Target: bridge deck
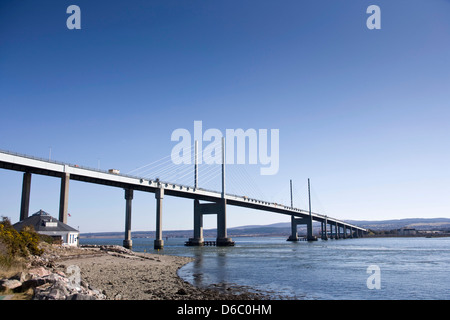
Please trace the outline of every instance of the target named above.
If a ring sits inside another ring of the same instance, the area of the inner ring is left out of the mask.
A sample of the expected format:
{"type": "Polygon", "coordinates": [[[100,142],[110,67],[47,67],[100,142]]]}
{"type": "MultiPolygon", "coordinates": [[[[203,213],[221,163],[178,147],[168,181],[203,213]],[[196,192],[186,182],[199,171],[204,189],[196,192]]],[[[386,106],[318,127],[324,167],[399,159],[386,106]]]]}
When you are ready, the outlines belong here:
{"type": "MultiPolygon", "coordinates": [[[[4,151],[0,151],[0,168],[49,176],[61,177],[66,174],[70,174],[70,179],[74,180],[135,190],[154,193],[160,188],[164,188],[164,194],[172,196],[207,201],[216,202],[223,198],[220,192],[209,190],[199,188],[195,189],[191,186],[180,185],[167,182],[144,179],[144,178],[120,174],[116,174],[90,168],[81,167],[77,165],[47,160],[25,155],[4,151]]],[[[225,194],[226,204],[230,205],[255,209],[293,216],[301,218],[309,217],[308,211],[279,204],[237,195],[225,194]]],[[[336,224],[357,230],[366,231],[366,229],[350,224],[335,218],[330,217],[313,212],[312,219],[316,221],[336,224]]]]}

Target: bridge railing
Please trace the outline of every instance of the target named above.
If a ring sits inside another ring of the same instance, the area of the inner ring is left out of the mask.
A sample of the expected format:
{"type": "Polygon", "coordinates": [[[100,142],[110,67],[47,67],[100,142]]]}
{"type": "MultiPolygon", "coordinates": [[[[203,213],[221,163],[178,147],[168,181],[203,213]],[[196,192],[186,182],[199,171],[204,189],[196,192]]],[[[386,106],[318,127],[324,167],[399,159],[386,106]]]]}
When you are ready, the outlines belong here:
{"type": "MultiPolygon", "coordinates": [[[[157,178],[151,179],[145,178],[138,176],[128,174],[120,173],[118,174],[114,173],[110,173],[109,171],[77,164],[49,159],[44,158],[21,153],[2,149],[0,149],[0,152],[3,153],[14,156],[17,156],[25,158],[44,162],[61,165],[66,165],[74,168],[87,170],[102,173],[118,176],[121,176],[136,179],[145,180],[153,182],[158,182],[161,184],[168,184],[173,185],[175,184],[167,181],[157,180],[157,178]]],[[[181,185],[180,183],[175,185],[180,186],[187,188],[193,188],[193,186],[181,185]]],[[[208,190],[211,191],[213,190],[208,190]]],[[[213,191],[216,192],[218,191],[213,191]]]]}
{"type": "MultiPolygon", "coordinates": [[[[13,152],[8,150],[0,149],[0,152],[3,153],[14,156],[17,156],[29,159],[46,162],[49,163],[61,165],[67,165],[71,167],[83,169],[101,173],[112,174],[114,174],[104,170],[100,169],[86,166],[85,165],[81,165],[65,162],[34,156],[29,155],[17,152],[13,152]]],[[[139,179],[140,178],[135,176],[124,174],[119,174],[122,176],[133,178],[137,178],[139,179]]]]}

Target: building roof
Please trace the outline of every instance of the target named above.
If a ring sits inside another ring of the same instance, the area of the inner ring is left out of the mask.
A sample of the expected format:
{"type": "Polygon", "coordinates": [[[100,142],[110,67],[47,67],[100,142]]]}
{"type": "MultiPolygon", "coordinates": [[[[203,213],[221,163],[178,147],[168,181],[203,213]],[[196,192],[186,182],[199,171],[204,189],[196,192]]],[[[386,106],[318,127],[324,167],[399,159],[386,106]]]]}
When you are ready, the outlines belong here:
{"type": "Polygon", "coordinates": [[[17,231],[21,231],[25,226],[33,226],[36,232],[56,232],[60,231],[69,232],[77,232],[79,231],[62,222],[56,219],[46,212],[42,210],[40,210],[27,218],[13,225],[13,226],[17,231]]]}

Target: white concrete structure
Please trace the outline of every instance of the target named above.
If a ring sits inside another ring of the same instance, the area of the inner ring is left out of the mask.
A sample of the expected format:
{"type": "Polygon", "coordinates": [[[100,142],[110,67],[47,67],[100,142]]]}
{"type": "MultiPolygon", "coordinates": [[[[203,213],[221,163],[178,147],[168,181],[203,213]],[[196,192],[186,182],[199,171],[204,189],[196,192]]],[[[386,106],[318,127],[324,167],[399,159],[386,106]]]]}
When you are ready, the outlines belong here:
{"type": "Polygon", "coordinates": [[[65,245],[74,246],[78,246],[79,231],[58,220],[51,216],[46,212],[41,210],[27,218],[13,225],[13,226],[17,231],[21,231],[25,226],[32,226],[37,233],[49,236],[65,245]]]}

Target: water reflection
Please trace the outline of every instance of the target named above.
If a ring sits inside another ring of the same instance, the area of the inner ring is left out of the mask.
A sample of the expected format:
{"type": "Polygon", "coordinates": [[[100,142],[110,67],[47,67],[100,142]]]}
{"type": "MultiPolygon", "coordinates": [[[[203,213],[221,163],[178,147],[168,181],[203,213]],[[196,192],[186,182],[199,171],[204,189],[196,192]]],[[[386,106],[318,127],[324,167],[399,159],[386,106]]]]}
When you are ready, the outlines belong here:
{"type": "Polygon", "coordinates": [[[212,284],[219,285],[227,282],[230,275],[228,269],[230,254],[234,248],[230,247],[217,248],[211,247],[192,247],[191,252],[195,260],[187,265],[188,266],[182,268],[178,274],[196,286],[202,287],[207,286],[212,284]]]}

